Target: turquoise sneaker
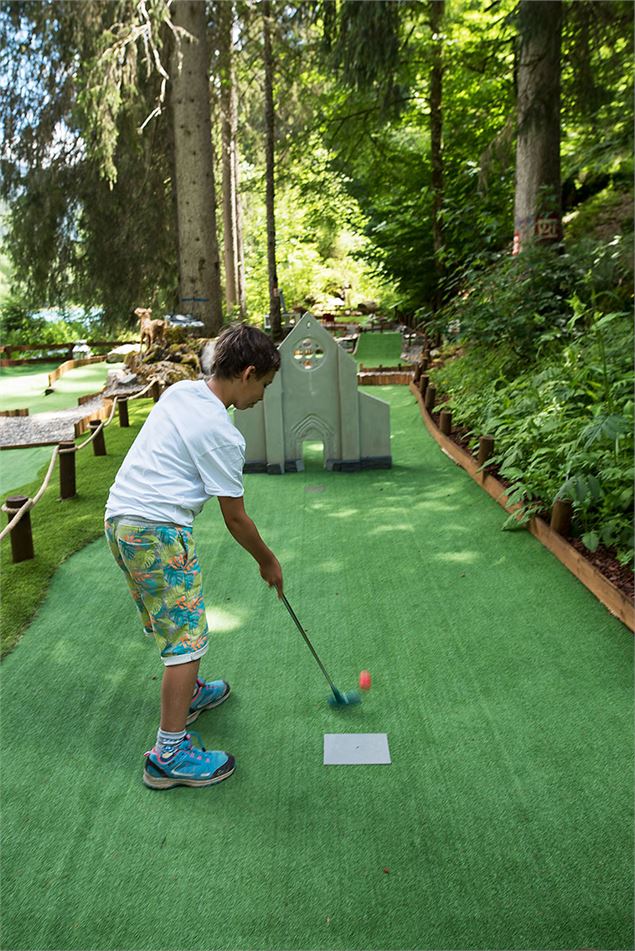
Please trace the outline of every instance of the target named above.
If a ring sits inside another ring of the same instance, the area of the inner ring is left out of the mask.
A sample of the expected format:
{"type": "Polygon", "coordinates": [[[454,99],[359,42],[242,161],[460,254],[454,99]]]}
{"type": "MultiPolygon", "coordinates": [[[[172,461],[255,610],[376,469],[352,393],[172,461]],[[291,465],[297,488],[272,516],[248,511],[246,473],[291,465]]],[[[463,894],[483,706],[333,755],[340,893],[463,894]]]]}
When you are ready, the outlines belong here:
{"type": "Polygon", "coordinates": [[[214,708],[222,703],[227,699],[231,692],[230,686],[225,680],[221,680],[206,682],[197,678],[196,683],[196,691],[193,697],[192,701],[186,721],[186,725],[194,722],[203,711],[214,708]]]}
{"type": "Polygon", "coordinates": [[[208,786],[222,781],[230,776],[235,770],[235,758],[226,752],[205,750],[200,737],[195,733],[200,748],[193,747],[191,734],[187,734],[175,750],[159,754],[154,748],[145,754],[146,760],[143,776],[143,783],[151,789],[168,789],[180,785],[195,787],[208,786]]]}

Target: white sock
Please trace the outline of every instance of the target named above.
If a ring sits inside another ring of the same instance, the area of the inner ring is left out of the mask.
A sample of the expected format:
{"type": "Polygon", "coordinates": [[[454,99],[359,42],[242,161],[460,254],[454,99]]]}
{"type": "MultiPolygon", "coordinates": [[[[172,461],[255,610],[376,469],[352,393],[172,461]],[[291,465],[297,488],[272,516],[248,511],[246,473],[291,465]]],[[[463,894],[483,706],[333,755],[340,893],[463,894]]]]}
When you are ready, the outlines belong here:
{"type": "Polygon", "coordinates": [[[159,754],[174,751],[186,735],[186,731],[185,730],[173,733],[164,731],[159,728],[156,741],[155,748],[159,754]]]}

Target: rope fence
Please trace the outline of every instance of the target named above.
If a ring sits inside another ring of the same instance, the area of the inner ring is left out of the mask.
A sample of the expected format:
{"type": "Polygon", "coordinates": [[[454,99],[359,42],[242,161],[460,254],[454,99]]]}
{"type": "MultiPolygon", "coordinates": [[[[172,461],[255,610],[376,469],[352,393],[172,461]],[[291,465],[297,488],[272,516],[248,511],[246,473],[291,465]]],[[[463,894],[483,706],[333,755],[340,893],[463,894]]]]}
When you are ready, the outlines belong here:
{"type": "Polygon", "coordinates": [[[48,469],[40,488],[32,498],[23,496],[10,496],[0,508],[9,518],[9,522],[0,533],[0,542],[10,535],[11,539],[12,557],[14,563],[34,557],[30,517],[30,512],[42,498],[51,480],[58,456],[60,460],[60,495],[63,500],[75,496],[75,454],[92,442],[95,455],[105,455],[106,451],[103,433],[114,417],[115,410],[119,407],[120,424],[123,428],[128,426],[128,400],[139,399],[153,389],[153,399],[158,400],[161,391],[159,382],[154,377],[140,392],[128,397],[113,397],[110,412],[106,419],[90,421],[91,435],[78,445],[71,441],[61,442],[54,447],[48,469]],[[14,531],[19,524],[21,529],[14,531]]]}

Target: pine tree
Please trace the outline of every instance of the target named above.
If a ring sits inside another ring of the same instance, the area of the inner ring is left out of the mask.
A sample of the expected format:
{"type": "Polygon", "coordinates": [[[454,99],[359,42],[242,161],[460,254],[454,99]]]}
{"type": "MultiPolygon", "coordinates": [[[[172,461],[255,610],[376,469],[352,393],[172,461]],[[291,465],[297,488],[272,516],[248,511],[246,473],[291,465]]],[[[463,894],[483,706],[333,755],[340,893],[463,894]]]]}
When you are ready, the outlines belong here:
{"type": "Polygon", "coordinates": [[[282,340],[281,314],[281,303],[278,282],[276,255],[275,192],[275,112],[273,92],[273,56],[271,35],[272,29],[272,7],[271,0],[263,0],[262,4],[265,87],[265,126],[266,186],[267,240],[268,270],[269,274],[269,296],[271,331],[274,341],[282,340]]]}
{"type": "Polygon", "coordinates": [[[216,206],[209,92],[209,61],[206,29],[205,4],[199,0],[175,0],[172,8],[174,26],[181,31],[179,42],[175,44],[171,57],[172,106],[174,141],[175,178],[177,201],[180,308],[204,321],[207,336],[215,336],[222,325],[220,266],[216,225],[216,206]]]}

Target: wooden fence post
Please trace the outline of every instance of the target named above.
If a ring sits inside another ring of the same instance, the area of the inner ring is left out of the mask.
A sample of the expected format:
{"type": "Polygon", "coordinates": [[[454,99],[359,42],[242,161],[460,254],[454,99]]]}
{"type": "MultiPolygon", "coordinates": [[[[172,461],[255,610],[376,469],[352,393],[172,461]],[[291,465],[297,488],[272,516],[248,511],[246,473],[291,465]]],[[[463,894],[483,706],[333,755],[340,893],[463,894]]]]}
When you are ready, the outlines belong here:
{"type": "Polygon", "coordinates": [[[419,381],[419,388],[421,395],[425,397],[426,392],[429,382],[429,378],[427,374],[422,374],[419,381]]]}
{"type": "MultiPolygon", "coordinates": [[[[10,533],[10,537],[13,563],[15,563],[34,558],[34,553],[30,515],[30,511],[27,511],[10,533]]],[[[9,523],[16,513],[28,500],[26,496],[12,496],[6,499],[6,507],[10,510],[7,514],[9,523]]]]}
{"type": "MultiPolygon", "coordinates": [[[[104,429],[102,427],[93,440],[93,450],[95,456],[102,456],[107,454],[104,436],[104,429]]],[[[89,424],[90,428],[93,433],[102,425],[102,421],[98,419],[90,420],[89,424]]]]}
{"type": "Polygon", "coordinates": [[[76,447],[74,441],[64,441],[59,443],[60,481],[60,499],[73,498],[76,494],[76,447]]]}
{"type": "Polygon", "coordinates": [[[445,435],[450,436],[452,429],[452,415],[450,411],[446,410],[442,410],[440,414],[439,427],[441,432],[445,435]]]}
{"type": "Polygon", "coordinates": [[[120,427],[125,428],[129,427],[128,400],[121,400],[121,398],[118,402],[118,411],[120,427]]]}
{"type": "Polygon", "coordinates": [[[429,385],[426,391],[424,404],[426,409],[430,414],[432,411],[434,406],[436,395],[436,389],[433,385],[429,385]]]}
{"type": "Polygon", "coordinates": [[[552,509],[550,523],[550,527],[556,532],[564,537],[569,537],[571,532],[572,512],[572,504],[570,500],[566,500],[560,499],[555,502],[552,509]]]}
{"type": "Polygon", "coordinates": [[[423,356],[420,362],[420,364],[422,371],[423,372],[427,371],[429,367],[429,359],[425,356],[423,356]]]}
{"type": "Polygon", "coordinates": [[[494,440],[492,436],[481,436],[479,442],[479,448],[477,460],[479,468],[481,468],[493,454],[494,450],[494,440]]]}
{"type": "Polygon", "coordinates": [[[161,395],[161,386],[159,382],[155,381],[151,389],[152,399],[153,397],[154,402],[158,402],[161,395]]]}

